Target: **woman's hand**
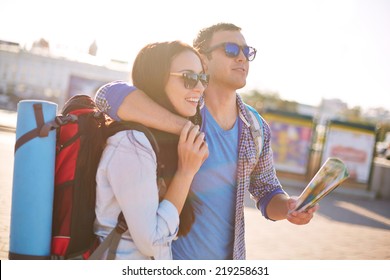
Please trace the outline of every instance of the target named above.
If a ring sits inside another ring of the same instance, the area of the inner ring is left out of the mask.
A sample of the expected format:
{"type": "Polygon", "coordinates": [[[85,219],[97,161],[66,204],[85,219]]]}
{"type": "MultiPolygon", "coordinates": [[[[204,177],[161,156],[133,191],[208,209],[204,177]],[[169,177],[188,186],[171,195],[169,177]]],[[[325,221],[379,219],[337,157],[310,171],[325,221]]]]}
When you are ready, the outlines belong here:
{"type": "Polygon", "coordinates": [[[208,152],[209,153],[207,144],[204,140],[205,136],[203,132],[199,132],[199,125],[193,126],[190,120],[183,128],[180,135],[178,146],[178,167],[177,172],[181,172],[185,174],[190,176],[194,176],[208,156],[208,152]]]}
{"type": "Polygon", "coordinates": [[[164,198],[172,203],[177,209],[179,214],[181,213],[193,178],[208,155],[208,147],[204,140],[204,133],[199,133],[199,126],[195,126],[189,121],[183,128],[180,135],[178,146],[178,168],[164,198]]]}

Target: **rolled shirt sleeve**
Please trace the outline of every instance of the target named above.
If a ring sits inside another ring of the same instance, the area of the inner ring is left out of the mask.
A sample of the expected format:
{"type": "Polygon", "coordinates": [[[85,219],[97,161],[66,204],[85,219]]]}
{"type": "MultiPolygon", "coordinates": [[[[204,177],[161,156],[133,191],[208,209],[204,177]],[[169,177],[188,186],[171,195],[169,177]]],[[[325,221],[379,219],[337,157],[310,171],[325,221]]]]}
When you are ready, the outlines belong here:
{"type": "Polygon", "coordinates": [[[95,95],[95,102],[99,109],[108,115],[115,120],[119,121],[121,120],[117,114],[119,107],[122,103],[125,97],[127,96],[137,88],[128,83],[123,81],[114,81],[109,83],[108,83],[99,88],[95,95]]]}

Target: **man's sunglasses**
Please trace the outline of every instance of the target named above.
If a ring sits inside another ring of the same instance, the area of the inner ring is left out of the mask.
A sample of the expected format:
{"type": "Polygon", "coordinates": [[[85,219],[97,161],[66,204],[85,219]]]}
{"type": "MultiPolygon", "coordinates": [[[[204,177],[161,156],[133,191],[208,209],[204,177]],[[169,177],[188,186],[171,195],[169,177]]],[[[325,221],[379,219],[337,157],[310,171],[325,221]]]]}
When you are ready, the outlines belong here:
{"type": "Polygon", "coordinates": [[[225,55],[229,57],[237,57],[239,54],[241,49],[245,56],[248,61],[253,61],[255,58],[257,50],[255,48],[248,46],[241,46],[235,43],[230,42],[226,42],[214,46],[205,51],[205,53],[209,53],[219,48],[223,47],[225,52],[225,55]]]}
{"type": "Polygon", "coordinates": [[[182,77],[184,82],[184,87],[187,89],[191,89],[195,88],[198,82],[200,81],[203,86],[203,87],[207,87],[207,86],[209,82],[209,75],[204,73],[198,74],[189,72],[186,72],[182,73],[170,73],[170,75],[182,77]]]}

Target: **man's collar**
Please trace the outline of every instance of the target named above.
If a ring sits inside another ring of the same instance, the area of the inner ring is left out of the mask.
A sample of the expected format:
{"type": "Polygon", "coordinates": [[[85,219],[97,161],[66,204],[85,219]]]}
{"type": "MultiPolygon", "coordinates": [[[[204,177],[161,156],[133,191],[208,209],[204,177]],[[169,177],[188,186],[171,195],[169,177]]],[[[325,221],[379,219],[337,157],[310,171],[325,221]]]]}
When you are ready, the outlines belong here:
{"type": "MultiPolygon", "coordinates": [[[[248,119],[249,117],[246,112],[244,102],[243,102],[241,97],[237,92],[236,95],[236,102],[239,114],[240,119],[244,122],[247,127],[250,127],[250,124],[248,119]]],[[[199,108],[202,109],[205,105],[204,95],[202,95],[199,101],[199,108]]]]}

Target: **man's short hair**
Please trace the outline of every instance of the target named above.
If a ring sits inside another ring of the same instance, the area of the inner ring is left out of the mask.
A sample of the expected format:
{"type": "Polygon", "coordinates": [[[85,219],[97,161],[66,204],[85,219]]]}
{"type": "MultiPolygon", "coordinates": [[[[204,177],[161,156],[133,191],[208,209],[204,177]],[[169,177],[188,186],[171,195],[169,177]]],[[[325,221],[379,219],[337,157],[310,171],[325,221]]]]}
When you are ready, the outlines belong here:
{"type": "Polygon", "coordinates": [[[215,33],[221,31],[241,31],[241,28],[233,24],[229,23],[220,23],[204,28],[199,31],[196,37],[193,41],[193,47],[197,49],[200,53],[204,53],[210,46],[210,42],[214,34],[215,33]]]}

